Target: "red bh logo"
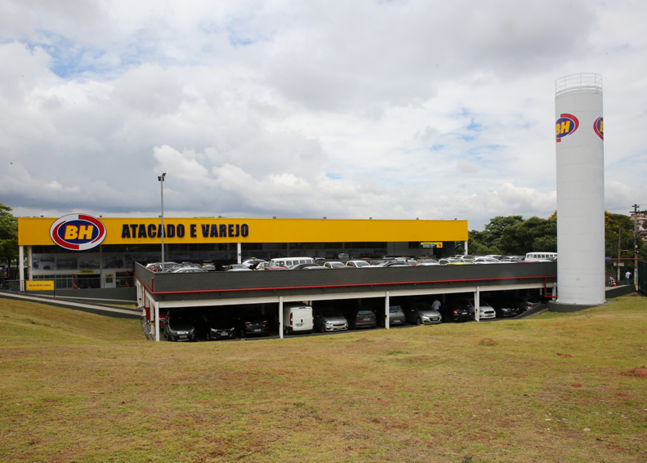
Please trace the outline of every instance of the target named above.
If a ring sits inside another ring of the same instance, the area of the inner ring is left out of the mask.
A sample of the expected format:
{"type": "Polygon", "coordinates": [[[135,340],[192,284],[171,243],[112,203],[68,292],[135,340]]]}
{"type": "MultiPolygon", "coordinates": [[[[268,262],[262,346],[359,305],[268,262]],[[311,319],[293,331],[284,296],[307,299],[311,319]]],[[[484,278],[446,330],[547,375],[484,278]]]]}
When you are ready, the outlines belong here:
{"type": "Polygon", "coordinates": [[[103,223],[96,218],[85,214],[71,214],[60,218],[55,222],[50,229],[50,236],[54,242],[65,249],[81,251],[91,249],[99,245],[106,238],[106,229],[103,223]]]}
{"type": "Polygon", "coordinates": [[[579,120],[574,115],[568,114],[561,114],[559,119],[556,122],[556,142],[561,142],[562,139],[574,133],[578,129],[579,125],[579,120]]]}

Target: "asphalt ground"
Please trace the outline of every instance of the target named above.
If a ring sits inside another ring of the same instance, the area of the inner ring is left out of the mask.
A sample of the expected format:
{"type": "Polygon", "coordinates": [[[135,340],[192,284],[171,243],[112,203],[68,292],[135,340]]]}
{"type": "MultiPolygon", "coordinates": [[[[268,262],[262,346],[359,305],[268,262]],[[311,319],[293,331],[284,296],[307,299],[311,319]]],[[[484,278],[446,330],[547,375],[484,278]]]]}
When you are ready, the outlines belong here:
{"type": "Polygon", "coordinates": [[[20,293],[5,291],[0,291],[0,298],[27,300],[28,301],[88,312],[109,317],[139,319],[142,315],[141,310],[133,308],[133,309],[112,306],[108,304],[102,304],[91,302],[82,302],[78,299],[72,300],[65,298],[61,298],[49,296],[28,295],[20,293]]]}

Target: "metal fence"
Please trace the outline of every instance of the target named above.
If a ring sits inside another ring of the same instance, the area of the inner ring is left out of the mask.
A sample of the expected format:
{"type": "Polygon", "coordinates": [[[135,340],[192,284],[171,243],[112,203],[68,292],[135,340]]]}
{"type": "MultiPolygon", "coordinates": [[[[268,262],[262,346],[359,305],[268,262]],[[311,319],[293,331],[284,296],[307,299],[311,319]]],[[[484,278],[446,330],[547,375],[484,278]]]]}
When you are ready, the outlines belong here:
{"type": "Polygon", "coordinates": [[[0,288],[1,290],[10,291],[20,291],[20,281],[18,280],[1,280],[0,283],[0,288]]]}
{"type": "MultiPolygon", "coordinates": [[[[77,289],[81,290],[86,289],[101,289],[101,279],[77,279],[71,276],[58,276],[53,279],[55,290],[72,289],[77,289]]],[[[20,291],[20,280],[8,280],[0,279],[0,290],[11,291],[20,291]]],[[[116,279],[116,286],[122,288],[134,287],[134,277],[124,277],[116,279]]],[[[50,277],[43,280],[52,280],[50,277]]],[[[38,281],[40,279],[35,278],[34,281],[38,281]]]]}

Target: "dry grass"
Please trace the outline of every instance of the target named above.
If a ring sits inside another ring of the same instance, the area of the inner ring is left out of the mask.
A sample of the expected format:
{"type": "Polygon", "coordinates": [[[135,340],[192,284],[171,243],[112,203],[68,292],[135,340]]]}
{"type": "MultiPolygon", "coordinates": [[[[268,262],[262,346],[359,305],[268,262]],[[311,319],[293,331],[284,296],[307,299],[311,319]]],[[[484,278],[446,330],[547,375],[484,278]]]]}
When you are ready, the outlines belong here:
{"type": "Polygon", "coordinates": [[[647,380],[640,371],[646,367],[647,299],[627,296],[610,305],[568,315],[548,314],[521,321],[455,324],[273,340],[181,344],[145,342],[138,321],[117,319],[36,304],[0,299],[0,457],[1,461],[219,462],[339,462],[410,461],[433,462],[647,462],[647,380]]]}

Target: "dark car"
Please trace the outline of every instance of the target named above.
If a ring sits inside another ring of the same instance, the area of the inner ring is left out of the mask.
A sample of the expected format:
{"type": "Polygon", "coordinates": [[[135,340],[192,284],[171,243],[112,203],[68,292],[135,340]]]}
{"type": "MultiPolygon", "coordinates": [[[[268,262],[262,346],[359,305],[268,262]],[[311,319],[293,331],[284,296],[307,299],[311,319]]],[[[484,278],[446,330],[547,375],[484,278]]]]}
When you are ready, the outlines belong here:
{"type": "Polygon", "coordinates": [[[241,315],[237,320],[237,326],[241,339],[250,336],[265,336],[270,335],[269,318],[258,314],[249,313],[251,314],[241,315]]]}
{"type": "Polygon", "coordinates": [[[204,313],[201,318],[201,330],[207,341],[223,339],[236,339],[236,329],[234,321],[218,313],[204,313]]]}
{"type": "Polygon", "coordinates": [[[349,329],[370,328],[375,328],[377,325],[375,313],[368,307],[358,306],[353,306],[345,309],[344,311],[344,315],[349,324],[349,329]]]}
{"type": "Polygon", "coordinates": [[[408,322],[419,325],[422,324],[428,325],[433,324],[438,324],[442,322],[443,318],[440,312],[432,308],[432,306],[424,302],[415,301],[403,304],[403,308],[406,319],[408,322]]]}
{"type": "Polygon", "coordinates": [[[443,321],[450,321],[455,322],[472,320],[474,315],[472,311],[472,307],[467,299],[459,299],[452,302],[441,307],[441,312],[443,316],[443,321]]]}
{"type": "Polygon", "coordinates": [[[312,269],[310,268],[319,269],[328,269],[325,267],[321,266],[317,264],[309,263],[305,263],[307,264],[297,264],[291,267],[288,268],[291,270],[295,270],[312,269]]]}
{"type": "Polygon", "coordinates": [[[181,310],[171,310],[167,312],[164,330],[164,338],[170,341],[196,341],[196,329],[194,321],[190,315],[186,312],[181,310]]]}
{"type": "Polygon", "coordinates": [[[504,299],[494,298],[488,300],[489,305],[495,310],[497,318],[501,318],[512,317],[517,315],[519,310],[516,303],[510,299],[504,299]]]}

